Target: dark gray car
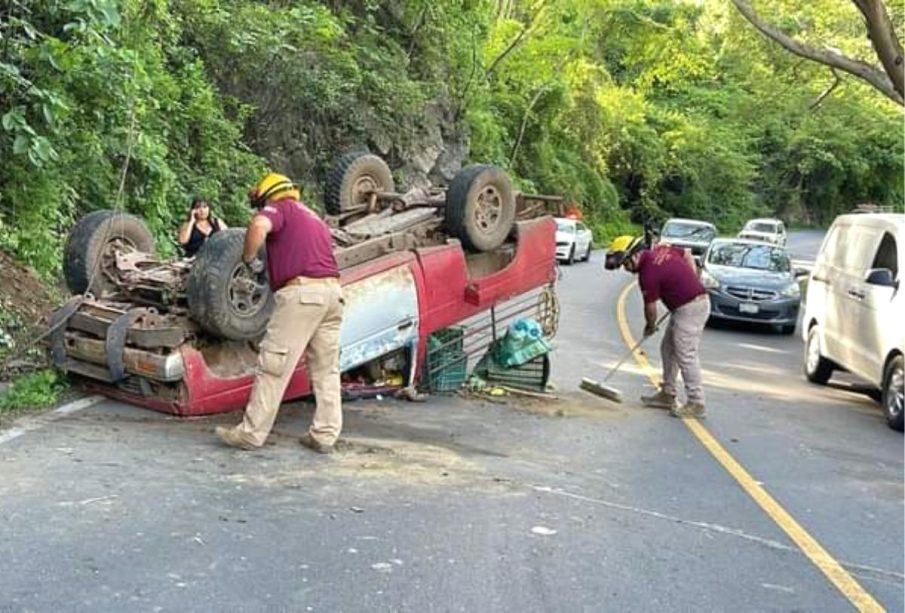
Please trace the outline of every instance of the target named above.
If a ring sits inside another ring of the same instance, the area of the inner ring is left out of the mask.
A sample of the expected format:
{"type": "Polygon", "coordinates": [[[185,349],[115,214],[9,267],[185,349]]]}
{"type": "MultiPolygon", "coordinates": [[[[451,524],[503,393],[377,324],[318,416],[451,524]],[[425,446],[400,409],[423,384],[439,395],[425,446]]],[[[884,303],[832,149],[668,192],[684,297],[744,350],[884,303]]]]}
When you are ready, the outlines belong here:
{"type": "Polygon", "coordinates": [[[735,239],[714,239],[703,258],[701,278],[711,297],[711,318],[763,323],[778,326],[783,334],[793,334],[795,329],[801,300],[799,284],[793,272],[788,254],[785,248],[754,241],[735,239]]]}

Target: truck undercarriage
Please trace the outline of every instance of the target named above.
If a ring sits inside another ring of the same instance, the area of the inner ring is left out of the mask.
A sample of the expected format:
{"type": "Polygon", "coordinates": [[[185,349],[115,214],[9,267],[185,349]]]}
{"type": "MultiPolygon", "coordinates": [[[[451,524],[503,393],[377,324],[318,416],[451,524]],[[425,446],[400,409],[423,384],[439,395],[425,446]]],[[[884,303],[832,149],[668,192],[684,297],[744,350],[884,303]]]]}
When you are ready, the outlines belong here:
{"type": "MultiPolygon", "coordinates": [[[[541,217],[561,201],[555,197],[515,194],[493,167],[477,166],[462,170],[468,182],[453,183],[449,190],[434,188],[395,193],[375,155],[341,157],[339,177],[326,203],[347,304],[343,328],[341,370],[346,373],[392,355],[401,373],[393,387],[409,387],[419,382],[423,371],[428,336],[449,326],[466,323],[491,340],[516,315],[538,317],[555,329],[552,284],[555,278],[554,223],[541,217]],[[450,221],[449,207],[457,207],[466,217],[450,221]]],[[[241,408],[249,396],[257,359],[257,346],[274,301],[265,276],[252,274],[239,263],[245,231],[233,228],[213,235],[194,259],[164,260],[153,255],[153,240],[141,220],[120,212],[99,211],[88,215],[73,229],[67,244],[67,281],[75,295],[51,316],[51,345],[55,363],[96,390],[153,409],[181,415],[209,414],[241,408]]],[[[302,360],[289,384],[285,399],[309,395],[312,389],[302,360]]],[[[479,351],[481,343],[472,343],[471,351],[479,351]]]]}

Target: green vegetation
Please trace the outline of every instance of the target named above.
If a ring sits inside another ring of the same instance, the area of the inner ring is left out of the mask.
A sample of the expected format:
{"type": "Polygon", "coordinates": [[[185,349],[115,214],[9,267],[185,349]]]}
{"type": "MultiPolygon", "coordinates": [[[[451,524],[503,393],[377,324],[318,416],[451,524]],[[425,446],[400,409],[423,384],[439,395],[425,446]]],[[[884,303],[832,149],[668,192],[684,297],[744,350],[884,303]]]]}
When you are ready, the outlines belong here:
{"type": "MultiPolygon", "coordinates": [[[[242,223],[247,215],[244,193],[263,168],[271,165],[303,181],[309,201],[318,202],[324,174],[337,153],[364,146],[385,157],[405,181],[419,171],[413,160],[425,160],[423,172],[449,164],[435,153],[445,147],[454,162],[491,162],[505,167],[524,190],[563,194],[581,205],[599,233],[619,232],[648,216],[681,215],[708,219],[730,233],[749,215],[778,214],[792,223],[819,224],[863,201],[900,205],[903,200],[903,141],[901,108],[860,80],[794,56],[760,35],[731,4],[720,0],[497,0],[390,0],[272,1],[242,0],[12,0],[0,10],[0,244],[48,276],[57,273],[65,230],[84,212],[118,203],[148,220],[165,254],[174,251],[173,234],[193,193],[207,195],[230,223],[242,223]]],[[[869,58],[871,49],[853,3],[761,0],[751,3],[790,34],[812,41],[827,39],[853,57],[869,58]]]]}
{"type": "Polygon", "coordinates": [[[8,390],[0,394],[0,415],[7,413],[13,413],[21,410],[45,408],[55,405],[63,392],[69,387],[65,377],[54,370],[48,369],[38,371],[18,377],[8,390]]]}

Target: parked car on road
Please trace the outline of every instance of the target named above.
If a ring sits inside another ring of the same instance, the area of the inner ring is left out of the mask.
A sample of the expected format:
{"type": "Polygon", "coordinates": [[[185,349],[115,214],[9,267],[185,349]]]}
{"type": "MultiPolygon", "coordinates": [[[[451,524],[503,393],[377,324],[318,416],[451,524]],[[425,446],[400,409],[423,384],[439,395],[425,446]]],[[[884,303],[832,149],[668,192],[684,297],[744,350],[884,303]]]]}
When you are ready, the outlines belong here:
{"type": "Polygon", "coordinates": [[[763,241],[769,243],[785,247],[787,244],[787,235],[785,227],[782,221],[777,219],[752,219],[747,222],[738,234],[738,238],[763,241]]]}
{"type": "Polygon", "coordinates": [[[880,389],[887,422],[893,428],[903,430],[903,405],[905,401],[903,355],[905,351],[905,298],[900,278],[905,265],[905,214],[864,214],[843,215],[836,218],[822,244],[809,280],[802,331],[805,344],[804,371],[808,381],[826,384],[834,370],[848,370],[880,389]]]}
{"type": "Polygon", "coordinates": [[[711,297],[711,318],[770,324],[778,327],[783,334],[792,334],[796,327],[801,299],[799,285],[792,269],[787,251],[783,248],[756,241],[736,239],[714,239],[702,261],[701,280],[711,297]]]}
{"type": "Polygon", "coordinates": [[[666,221],[661,231],[660,240],[665,243],[684,248],[690,249],[696,260],[700,260],[710,243],[715,237],[717,232],[715,226],[708,222],[696,220],[677,218],[673,218],[666,221]]]}
{"type": "Polygon", "coordinates": [[[556,258],[570,265],[576,261],[589,261],[592,249],[593,233],[584,223],[576,219],[562,218],[556,218],[556,258]]]}

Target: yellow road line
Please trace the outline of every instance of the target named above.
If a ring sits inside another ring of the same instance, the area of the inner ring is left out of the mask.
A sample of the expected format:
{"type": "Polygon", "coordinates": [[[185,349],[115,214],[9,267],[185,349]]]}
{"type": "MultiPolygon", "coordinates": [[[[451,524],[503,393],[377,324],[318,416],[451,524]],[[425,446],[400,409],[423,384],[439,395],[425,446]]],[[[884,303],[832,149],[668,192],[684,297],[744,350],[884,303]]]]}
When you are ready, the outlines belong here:
{"type": "MultiPolygon", "coordinates": [[[[762,487],[753,478],[697,419],[689,418],[681,420],[701,443],[776,524],[792,539],[810,560],[859,611],[884,611],[883,607],[762,487]]],[[[625,301],[630,291],[638,283],[630,283],[622,291],[617,301],[617,319],[624,342],[631,348],[636,341],[629,328],[625,312],[625,301]]],[[[638,349],[635,353],[635,360],[655,386],[659,383],[659,374],[651,365],[644,354],[638,349]]]]}

